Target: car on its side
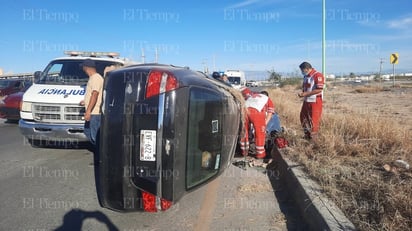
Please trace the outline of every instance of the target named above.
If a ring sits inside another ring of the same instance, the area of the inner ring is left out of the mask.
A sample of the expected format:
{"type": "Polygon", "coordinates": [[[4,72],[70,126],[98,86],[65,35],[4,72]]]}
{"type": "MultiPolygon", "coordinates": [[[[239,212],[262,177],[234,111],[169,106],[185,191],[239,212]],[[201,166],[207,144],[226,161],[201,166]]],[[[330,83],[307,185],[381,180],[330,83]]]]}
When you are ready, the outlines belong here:
{"type": "Polygon", "coordinates": [[[9,120],[7,121],[17,122],[20,118],[20,109],[23,96],[24,92],[30,87],[32,83],[30,82],[25,82],[25,86],[20,91],[4,96],[0,101],[0,118],[3,118],[9,120]]]}
{"type": "Polygon", "coordinates": [[[99,202],[103,207],[118,211],[142,211],[153,212],[165,210],[187,193],[217,177],[228,167],[235,153],[241,120],[240,92],[205,74],[182,67],[158,64],[141,64],[123,68],[109,72],[104,81],[101,126],[100,131],[98,188],[99,202]]]}

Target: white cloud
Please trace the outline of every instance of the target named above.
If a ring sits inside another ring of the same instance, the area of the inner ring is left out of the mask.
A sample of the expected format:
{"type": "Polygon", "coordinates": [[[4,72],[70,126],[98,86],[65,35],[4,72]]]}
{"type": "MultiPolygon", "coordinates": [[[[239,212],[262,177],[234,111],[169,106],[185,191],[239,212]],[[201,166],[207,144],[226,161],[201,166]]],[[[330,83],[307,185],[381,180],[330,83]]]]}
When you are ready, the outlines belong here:
{"type": "Polygon", "coordinates": [[[389,28],[398,29],[407,29],[412,27],[412,15],[408,15],[398,19],[392,20],[387,22],[387,24],[389,28]]]}
{"type": "Polygon", "coordinates": [[[227,8],[239,8],[247,6],[260,2],[262,0],[247,0],[240,2],[230,6],[227,8]]]}
{"type": "Polygon", "coordinates": [[[269,5],[273,5],[273,3],[278,3],[286,1],[284,0],[244,0],[237,3],[231,5],[226,8],[241,8],[253,6],[257,6],[256,5],[260,7],[269,5]]]}

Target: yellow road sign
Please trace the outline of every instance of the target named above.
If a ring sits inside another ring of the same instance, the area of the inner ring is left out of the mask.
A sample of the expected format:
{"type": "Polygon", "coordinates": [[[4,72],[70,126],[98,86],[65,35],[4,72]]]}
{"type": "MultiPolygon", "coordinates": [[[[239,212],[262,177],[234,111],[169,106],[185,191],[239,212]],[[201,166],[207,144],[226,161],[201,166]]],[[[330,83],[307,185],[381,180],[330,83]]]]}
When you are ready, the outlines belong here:
{"type": "Polygon", "coordinates": [[[390,59],[390,63],[393,64],[398,64],[398,59],[399,57],[398,53],[393,53],[392,55],[391,53],[390,59]]]}

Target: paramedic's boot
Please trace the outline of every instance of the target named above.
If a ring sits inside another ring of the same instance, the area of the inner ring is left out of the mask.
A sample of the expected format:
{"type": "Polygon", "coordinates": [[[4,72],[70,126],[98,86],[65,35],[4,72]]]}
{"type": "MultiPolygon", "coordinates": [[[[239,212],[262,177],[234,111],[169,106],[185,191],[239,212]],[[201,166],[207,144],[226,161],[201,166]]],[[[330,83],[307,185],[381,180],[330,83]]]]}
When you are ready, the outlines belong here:
{"type": "Polygon", "coordinates": [[[264,159],[266,156],[266,152],[262,152],[264,153],[256,153],[256,158],[259,159],[264,159]]]}

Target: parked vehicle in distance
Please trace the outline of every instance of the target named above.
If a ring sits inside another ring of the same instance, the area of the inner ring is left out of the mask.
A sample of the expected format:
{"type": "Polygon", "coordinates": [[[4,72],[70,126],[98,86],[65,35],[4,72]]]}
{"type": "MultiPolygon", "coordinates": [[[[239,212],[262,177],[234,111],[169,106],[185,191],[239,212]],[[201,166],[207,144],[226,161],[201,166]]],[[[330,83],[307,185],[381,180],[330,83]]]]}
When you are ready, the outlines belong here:
{"type": "Polygon", "coordinates": [[[24,88],[23,88],[18,92],[11,94],[7,95],[2,99],[0,101],[0,118],[3,118],[8,120],[9,121],[15,121],[17,122],[20,118],[20,109],[23,96],[23,95],[27,89],[31,86],[31,82],[27,82],[24,88]]]}
{"type": "Polygon", "coordinates": [[[77,144],[83,142],[88,142],[88,140],[83,132],[84,128],[84,107],[79,104],[84,98],[85,88],[89,78],[80,66],[85,59],[91,59],[95,61],[97,71],[100,75],[104,76],[106,68],[116,67],[125,65],[125,60],[119,58],[117,53],[111,52],[95,52],[67,51],[65,56],[51,60],[43,72],[35,72],[35,83],[28,89],[24,95],[20,115],[21,119],[19,122],[20,131],[29,141],[34,146],[43,146],[51,143],[68,146],[77,144]]]}
{"type": "Polygon", "coordinates": [[[18,92],[25,87],[26,84],[30,84],[32,82],[31,81],[25,78],[8,78],[6,79],[0,79],[0,99],[8,95],[18,92]]]}
{"type": "Polygon", "coordinates": [[[100,143],[98,188],[99,202],[103,207],[118,211],[142,211],[153,212],[166,210],[187,193],[217,177],[228,167],[235,153],[241,121],[241,113],[239,100],[240,92],[203,73],[176,66],[156,64],[143,64],[122,68],[111,72],[105,77],[104,86],[100,135],[100,143]]]}
{"type": "Polygon", "coordinates": [[[239,89],[243,86],[246,86],[246,79],[245,74],[243,71],[237,70],[228,70],[223,73],[226,74],[230,83],[234,88],[239,89]]]}
{"type": "Polygon", "coordinates": [[[258,87],[259,86],[258,82],[255,81],[255,80],[251,80],[247,82],[246,85],[248,87],[258,87]]]}

